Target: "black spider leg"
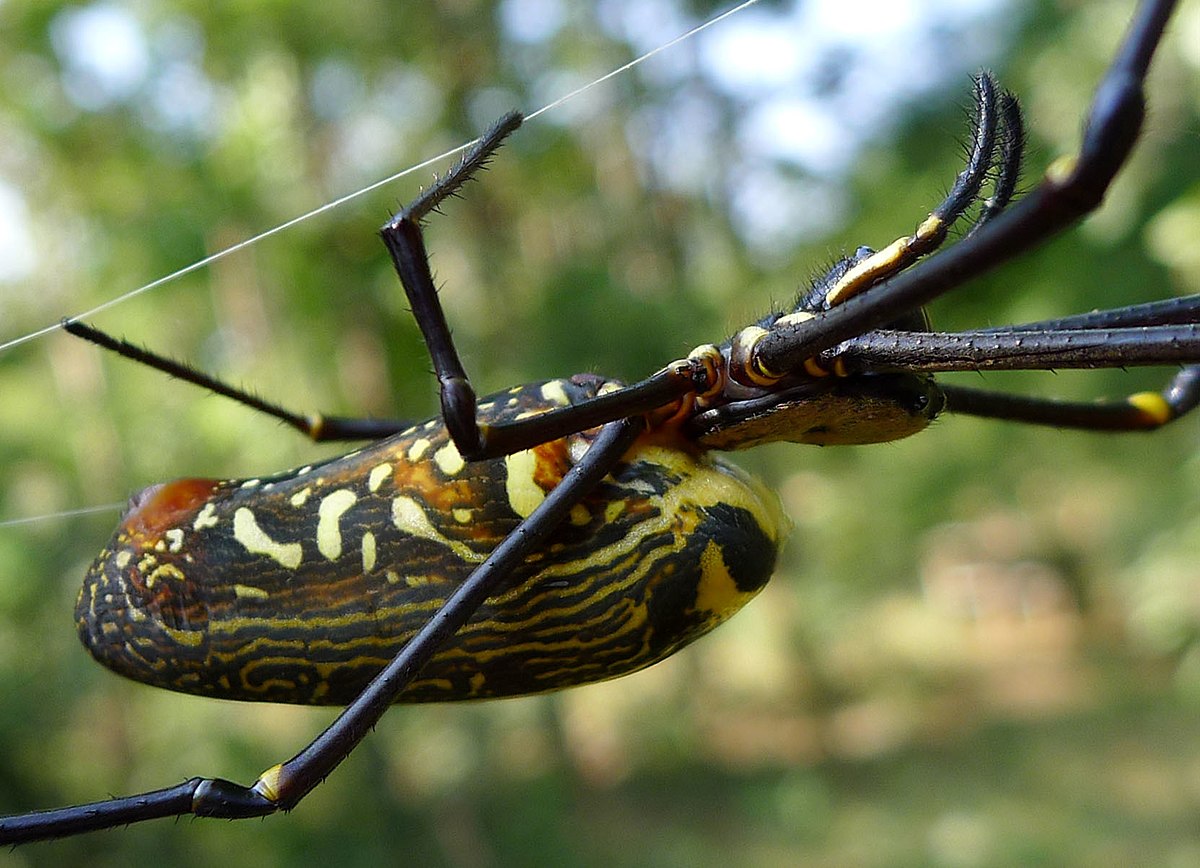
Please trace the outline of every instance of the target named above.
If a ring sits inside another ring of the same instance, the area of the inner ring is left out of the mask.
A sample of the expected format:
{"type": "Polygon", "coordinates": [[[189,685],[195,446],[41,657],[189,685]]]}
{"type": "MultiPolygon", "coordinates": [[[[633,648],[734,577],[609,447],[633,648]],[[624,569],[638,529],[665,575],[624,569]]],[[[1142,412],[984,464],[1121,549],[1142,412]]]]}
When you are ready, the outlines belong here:
{"type": "MultiPolygon", "coordinates": [[[[384,236],[442,382],[443,414],[461,452],[472,459],[506,454],[631,415],[649,412],[703,386],[704,367],[686,362],[674,363],[642,382],[573,407],[553,410],[523,423],[479,427],[475,422],[474,396],[451,341],[448,326],[436,296],[420,230],[419,221],[445,199],[456,194],[523,119],[515,112],[499,120],[456,166],[384,227],[384,236]],[[463,446],[464,422],[484,444],[482,452],[463,446]]],[[[297,413],[246,390],[231,385],[192,366],[111,335],[81,321],[62,320],[64,330],[122,356],[208,390],[273,417],[315,441],[379,439],[405,431],[412,421],[297,413]]]]}
{"type": "Polygon", "coordinates": [[[1057,162],[1035,189],[981,227],[973,236],[858,295],[805,320],[785,318],[754,346],[753,366],[768,371],[798,371],[808,358],[884,323],[892,321],[1034,247],[1079,221],[1100,204],[1111,182],[1127,158],[1138,137],[1145,112],[1144,79],[1176,0],[1147,0],[1138,7],[1128,31],[1096,93],[1084,129],[1082,146],[1075,160],[1057,162]]]}
{"type": "Polygon", "coordinates": [[[586,454],[547,495],[545,500],[513,531],[448,599],[434,616],[330,726],[293,758],[264,772],[250,788],[226,780],[197,777],[165,789],[73,807],[0,818],[0,844],[14,844],[117,827],[156,818],[187,815],[232,819],[261,816],[292,808],[338,766],[376,724],[403,689],[445,641],[461,628],[518,564],[541,545],[577,504],[615,465],[643,428],[641,420],[623,420],[604,427],[586,454]]]}
{"type": "Polygon", "coordinates": [[[449,171],[393,216],[379,231],[388,249],[431,357],[439,383],[442,417],[460,453],[469,458],[477,457],[482,449],[481,435],[475,416],[475,396],[453,342],[448,324],[438,298],[423,238],[421,223],[429,213],[436,210],[445,199],[456,195],[475,172],[483,168],[506,137],[518,128],[525,118],[519,112],[511,112],[500,119],[477,141],[449,171]]]}
{"type": "MultiPolygon", "coordinates": [[[[908,369],[949,370],[954,349],[964,343],[982,347],[982,355],[996,368],[1045,368],[1049,342],[1060,340],[1077,345],[1080,338],[1094,342],[1095,336],[1076,334],[1091,330],[1195,323],[1200,320],[1200,295],[1023,324],[981,329],[971,333],[889,335],[876,332],[848,341],[842,363],[848,369],[867,365],[867,357],[854,351],[887,345],[888,340],[929,362],[933,343],[946,356],[945,367],[904,366],[908,369]],[[1020,350],[1029,355],[1010,354],[1000,360],[997,345],[986,343],[997,336],[1012,350],[1020,350]]],[[[1185,366],[1160,393],[1139,393],[1117,401],[1074,402],[941,384],[948,411],[1019,422],[1102,431],[1152,430],[1183,415],[1200,403],[1200,370],[1185,366]]],[[[985,201],[967,239],[1004,210],[1014,194],[1018,182],[1025,142],[1022,116],[1016,98],[1006,91],[1000,98],[999,156],[993,194],[985,201]]],[[[1099,349],[1122,353],[1120,364],[1157,363],[1177,349],[1170,334],[1156,339],[1154,333],[1130,334],[1125,341],[1136,343],[1139,354],[1147,358],[1137,361],[1114,344],[1112,335],[1101,335],[1099,349]]],[[[1058,367],[1095,366],[1106,361],[1084,351],[1073,366],[1058,357],[1058,367]]],[[[886,353],[887,362],[899,362],[898,354],[886,353]]]]}
{"type": "MultiPolygon", "coordinates": [[[[1176,373],[1161,391],[1132,394],[1123,399],[1082,402],[1022,395],[940,383],[948,412],[1023,423],[1084,430],[1119,432],[1156,429],[1183,416],[1200,405],[1200,367],[1189,364],[1176,373]]],[[[1018,325],[979,330],[988,333],[1018,334],[1027,332],[1187,324],[1200,321],[1200,296],[1192,296],[1018,325]]],[[[1012,105],[1001,109],[1007,119],[994,195],[987,200],[967,238],[1003,209],[1015,190],[1024,146],[1024,132],[1020,113],[1011,95],[1003,95],[1012,105]]]]}
{"type": "Polygon", "coordinates": [[[1006,91],[1000,94],[998,141],[999,154],[996,164],[992,194],[983,202],[976,220],[964,238],[970,238],[1008,206],[1015,194],[1019,182],[1025,148],[1025,135],[1023,118],[1017,97],[1006,91]]]}
{"type": "MultiPolygon", "coordinates": [[[[729,377],[743,384],[770,387],[788,375],[789,371],[764,368],[757,353],[758,343],[772,330],[786,326],[789,322],[811,320],[815,311],[827,310],[869,290],[911,266],[918,259],[935,251],[947,238],[950,228],[979,198],[984,184],[991,178],[994,186],[967,234],[967,238],[1005,209],[1015,193],[1023,152],[1023,123],[1017,98],[1007,92],[998,93],[994,79],[986,72],[975,77],[976,110],[973,119],[972,141],[964,166],[947,194],[911,236],[903,236],[879,251],[865,247],[839,262],[798,297],[794,314],[773,316],[739,332],[730,342],[729,377]]],[[[890,328],[928,330],[928,319],[921,308],[887,324],[890,328]]],[[[803,360],[806,373],[821,377],[837,369],[829,353],[803,360]]]]}
{"type": "MultiPolygon", "coordinates": [[[[1121,400],[1106,400],[1094,402],[1075,402],[1014,395],[964,387],[943,387],[950,411],[1026,423],[1098,430],[1151,430],[1185,415],[1200,405],[1200,365],[1186,365],[1157,393],[1138,393],[1121,400]]],[[[1018,325],[980,330],[986,333],[1018,334],[1035,331],[1078,330],[1186,325],[1200,323],[1200,294],[1018,325]]]]}
{"type": "Polygon", "coordinates": [[[400,420],[357,418],[318,414],[298,414],[245,390],[230,385],[185,363],[167,357],[122,339],[116,338],[83,322],[64,319],[61,324],[65,331],[124,357],[201,387],[277,419],[316,442],[325,442],[347,440],[381,439],[405,430],[412,423],[400,420]]]}
{"type": "MultiPolygon", "coordinates": [[[[1015,111],[1019,115],[1015,100],[1006,94],[1002,111],[995,81],[989,73],[982,73],[974,78],[977,104],[973,123],[974,131],[966,165],[941,203],[933,209],[912,235],[901,237],[879,251],[867,251],[825,289],[822,308],[834,308],[863,293],[908,268],[919,259],[939,248],[946,239],[950,228],[978,198],[983,185],[992,172],[998,142],[1004,143],[1002,160],[1013,160],[1014,156],[1008,145],[1009,137],[1005,132],[1009,114],[1015,111]]],[[[997,191],[995,212],[1002,210],[1013,193],[1010,188],[1006,193],[997,191]]],[[[990,219],[991,212],[981,212],[977,225],[990,219]]],[[[1006,178],[1017,174],[1013,171],[1001,171],[1000,175],[1006,178]]],[[[766,371],[785,370],[767,366],[766,371]]],[[[1018,152],[1015,158],[1019,164],[1020,156],[1018,152]]]]}
{"type": "Polygon", "coordinates": [[[820,357],[830,362],[836,358],[848,373],[888,370],[931,372],[995,370],[1050,370],[1062,368],[1113,368],[1135,366],[1200,363],[1200,323],[1108,328],[1060,329],[969,330],[951,333],[877,329],[847,341],[820,357]]]}
{"type": "Polygon", "coordinates": [[[1058,400],[943,384],[939,386],[946,399],[946,412],[1024,423],[1085,430],[1121,432],[1154,430],[1179,418],[1195,409],[1200,402],[1200,367],[1188,366],[1181,369],[1161,391],[1136,393],[1123,399],[1088,402],[1058,400]]]}
{"type": "Polygon", "coordinates": [[[457,352],[437,293],[422,233],[422,221],[448,198],[456,196],[473,175],[484,167],[507,136],[521,126],[523,116],[514,111],[493,124],[455,166],[390,219],[380,230],[427,346],[439,383],[442,417],[459,452],[470,461],[507,454],[610,421],[647,412],[670,404],[689,392],[703,391],[711,385],[711,369],[698,359],[676,361],[641,382],[573,406],[556,409],[522,421],[494,425],[480,424],[476,417],[476,397],[457,352]]]}
{"type": "MultiPolygon", "coordinates": [[[[844,343],[836,352],[847,371],[897,367],[912,371],[951,371],[1118,367],[1193,362],[1200,358],[1200,296],[1191,296],[1027,324],[949,334],[887,331],[874,331],[844,343]]],[[[943,384],[948,411],[1027,423],[1105,431],[1152,430],[1179,418],[1200,404],[1200,366],[1191,363],[1180,370],[1160,392],[1140,392],[1119,401],[1073,402],[943,384]]]]}
{"type": "Polygon", "coordinates": [[[1031,331],[1044,331],[1062,329],[1071,330],[1162,325],[1171,324],[1190,324],[1200,322],[1200,294],[1163,299],[1111,309],[1098,310],[1028,323],[997,326],[979,329],[979,333],[997,333],[1031,331]]]}

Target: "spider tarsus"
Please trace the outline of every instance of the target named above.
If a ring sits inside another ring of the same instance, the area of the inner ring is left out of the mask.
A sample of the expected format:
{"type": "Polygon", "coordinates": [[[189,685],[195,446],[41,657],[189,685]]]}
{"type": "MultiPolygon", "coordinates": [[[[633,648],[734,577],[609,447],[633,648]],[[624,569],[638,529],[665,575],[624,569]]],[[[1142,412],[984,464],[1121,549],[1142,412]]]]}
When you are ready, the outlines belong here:
{"type": "Polygon", "coordinates": [[[447,199],[458,196],[462,188],[476,173],[484,168],[505,139],[523,124],[524,115],[517,111],[511,111],[493,124],[474,144],[453,167],[422,192],[406,207],[397,212],[384,229],[406,220],[419,223],[447,199]]]}

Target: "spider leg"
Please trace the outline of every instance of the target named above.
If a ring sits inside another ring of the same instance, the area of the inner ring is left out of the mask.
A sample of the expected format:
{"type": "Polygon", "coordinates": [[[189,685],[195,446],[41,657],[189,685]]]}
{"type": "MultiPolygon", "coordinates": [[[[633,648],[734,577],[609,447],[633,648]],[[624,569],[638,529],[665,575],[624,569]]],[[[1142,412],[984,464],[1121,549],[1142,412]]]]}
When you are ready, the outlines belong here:
{"type": "Polygon", "coordinates": [[[520,126],[524,116],[514,111],[495,123],[462,158],[459,162],[407,206],[401,209],[379,231],[390,254],[431,357],[439,383],[442,417],[460,453],[470,459],[481,457],[483,443],[475,413],[475,395],[453,343],[448,324],[438,298],[421,229],[421,221],[447,198],[455,195],[470,178],[485,165],[506,137],[520,126]]]}
{"type": "Polygon", "coordinates": [[[0,819],[0,844],[14,844],[121,826],[150,819],[188,814],[228,819],[262,816],[295,807],[303,797],[327,777],[373,728],[398,695],[444,642],[468,622],[480,605],[569,514],[574,505],[609,472],[643,429],[642,420],[632,419],[605,426],[588,451],[546,498],[493,552],[449,598],[444,605],[357,698],[313,742],[288,761],[265,771],[251,787],[219,779],[196,777],[174,787],[73,807],[39,812],[0,819]]]}
{"type": "Polygon", "coordinates": [[[275,418],[317,442],[349,440],[380,439],[403,431],[411,423],[401,420],[373,419],[296,413],[245,390],[230,385],[185,363],[175,360],[106,333],[80,321],[63,320],[62,326],[65,331],[134,361],[158,370],[178,379],[197,385],[275,418]]]}
{"type": "MultiPolygon", "coordinates": [[[[506,137],[522,123],[522,115],[514,112],[501,118],[452,169],[396,215],[381,230],[430,353],[440,382],[443,417],[462,454],[481,458],[482,437],[475,419],[475,397],[453,344],[445,317],[437,298],[419,223],[446,199],[453,196],[481,169],[506,137]]],[[[202,387],[278,419],[315,441],[378,439],[401,432],[411,423],[403,420],[382,420],[297,413],[226,383],[191,366],[117,338],[82,322],[63,320],[63,329],[123,356],[202,387]]],[[[528,446],[548,438],[529,438],[528,446]]],[[[602,418],[596,425],[626,414],[602,418]]]]}
{"type": "Polygon", "coordinates": [[[675,406],[685,395],[710,391],[720,375],[714,366],[697,357],[696,352],[703,353],[705,358],[713,359],[718,352],[715,347],[703,346],[687,359],[677,360],[642,381],[607,392],[580,403],[549,410],[535,416],[513,422],[478,426],[481,437],[480,450],[468,459],[487,458],[510,454],[570,434],[624,418],[643,415],[662,408],[675,406]]]}
{"type": "MultiPolygon", "coordinates": [[[[1001,370],[1118,367],[1192,361],[1200,355],[1200,327],[1194,322],[1200,295],[1021,325],[956,333],[905,332],[876,330],[850,340],[831,353],[847,371],[897,367],[909,371],[1001,370]]],[[[1116,401],[1071,402],[942,384],[941,389],[947,400],[947,411],[1006,420],[1099,431],[1153,430],[1186,414],[1200,404],[1200,365],[1184,366],[1161,392],[1141,392],[1116,401]]]]}
{"type": "MultiPolygon", "coordinates": [[[[474,396],[450,338],[449,329],[437,298],[420,229],[420,221],[447,198],[455,195],[474,173],[480,170],[505,137],[520,125],[523,116],[514,112],[501,118],[450,171],[393,218],[382,231],[427,344],[442,386],[443,415],[457,443],[462,435],[469,443],[472,429],[476,440],[479,434],[474,424],[474,396]]],[[[140,363],[208,389],[275,418],[316,441],[378,439],[403,431],[410,423],[398,420],[377,420],[334,416],[299,414],[223,382],[195,368],[107,334],[83,323],[63,320],[64,330],[140,363]]]]}
{"type": "Polygon", "coordinates": [[[1100,204],[1112,180],[1126,160],[1139,135],[1145,110],[1144,82],[1149,65],[1176,0],[1148,0],[1137,8],[1131,25],[1094,98],[1085,126],[1081,151],[1073,160],[1055,162],[1037,187],[957,245],[880,284],[806,320],[786,318],[755,343],[752,353],[753,367],[774,372],[798,370],[808,358],[919,307],[1028,250],[1082,219],[1100,204]]]}
{"type": "Polygon", "coordinates": [[[1165,299],[1118,308],[1097,311],[1023,324],[999,326],[979,329],[980,333],[1043,331],[1062,329],[1071,330],[1179,324],[1192,324],[1200,321],[1200,294],[1165,299]]]}
{"type": "Polygon", "coordinates": [[[476,397],[451,338],[449,327],[438,299],[420,222],[447,198],[456,194],[475,173],[482,169],[507,136],[519,127],[523,119],[516,111],[498,120],[451,170],[385,224],[380,233],[388,249],[430,353],[439,384],[443,420],[460,454],[469,461],[509,454],[552,439],[629,416],[645,413],[677,402],[683,395],[713,389],[718,375],[713,363],[714,347],[702,347],[688,358],[671,363],[644,381],[581,404],[554,410],[520,421],[499,425],[480,425],[476,416],[476,397]]]}
{"type": "Polygon", "coordinates": [[[940,386],[947,402],[947,412],[1032,424],[1097,431],[1119,432],[1141,430],[1154,430],[1179,418],[1195,409],[1200,402],[1200,366],[1188,366],[1179,371],[1161,392],[1140,392],[1123,399],[1094,402],[1071,402],[947,385],[940,386]]]}
{"type": "MultiPolygon", "coordinates": [[[[949,228],[978,197],[983,184],[992,170],[997,140],[1008,138],[999,132],[1005,116],[999,110],[995,80],[986,72],[975,78],[977,105],[972,146],[966,167],[960,172],[946,197],[919,226],[913,235],[902,237],[853,265],[826,291],[825,302],[827,307],[837,306],[905,269],[921,257],[937,249],[946,238],[949,228]]],[[[1010,98],[1012,108],[1017,104],[1010,98]]]]}
{"type": "MultiPolygon", "coordinates": [[[[485,458],[505,455],[625,417],[647,413],[676,401],[683,395],[701,390],[705,379],[697,380],[695,362],[680,360],[639,382],[574,405],[554,409],[519,422],[477,426],[484,443],[482,453],[472,457],[485,458]]],[[[316,442],[381,439],[400,433],[412,424],[409,420],[379,419],[296,413],[246,390],[231,385],[188,364],[165,356],[109,334],[83,322],[64,320],[62,325],[65,331],[132,360],[207,389],[277,419],[316,442]]]]}
{"type": "Polygon", "coordinates": [[[991,370],[1050,370],[1058,368],[1107,368],[1188,363],[1200,358],[1200,324],[1193,323],[1107,328],[941,332],[875,330],[849,340],[818,357],[821,364],[838,365],[848,373],[898,369],[913,372],[934,372],[991,370]]]}
{"type": "Polygon", "coordinates": [[[1188,362],[1194,360],[1200,334],[1200,295],[1193,295],[1027,323],[984,328],[954,333],[921,333],[891,338],[882,329],[846,341],[846,364],[867,367],[872,363],[902,364],[912,370],[1038,369],[1042,368],[1117,367],[1188,362]],[[890,339],[894,347],[896,339],[908,344],[906,361],[886,349],[890,339]],[[920,350],[914,351],[915,344],[923,344],[920,350]]]}
{"type": "Polygon", "coordinates": [[[1000,94],[999,155],[996,165],[996,176],[991,195],[983,202],[979,215],[965,237],[969,238],[1007,207],[1015,193],[1020,177],[1025,145],[1024,124],[1019,104],[1015,96],[1007,91],[1000,94]]]}

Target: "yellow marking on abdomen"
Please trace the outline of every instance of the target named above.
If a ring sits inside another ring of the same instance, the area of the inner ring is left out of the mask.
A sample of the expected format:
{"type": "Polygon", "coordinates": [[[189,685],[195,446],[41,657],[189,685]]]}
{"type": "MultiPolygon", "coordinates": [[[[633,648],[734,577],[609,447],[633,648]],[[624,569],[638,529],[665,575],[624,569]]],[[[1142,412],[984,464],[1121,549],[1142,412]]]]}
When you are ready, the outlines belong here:
{"type": "Polygon", "coordinates": [[[152,589],[158,581],[170,579],[176,580],[181,582],[186,580],[184,573],[177,567],[172,564],[164,564],[157,567],[146,576],[145,583],[147,588],[152,589]]]}
{"type": "Polygon", "coordinates": [[[697,610],[710,613],[723,620],[739,610],[752,595],[739,591],[725,561],[721,547],[716,542],[709,540],[700,559],[701,578],[698,584],[695,605],[697,610]]]}
{"type": "Polygon", "coordinates": [[[368,489],[372,492],[376,492],[384,481],[391,475],[393,469],[390,463],[384,463],[376,466],[371,470],[368,478],[368,489]]]}
{"type": "Polygon", "coordinates": [[[376,540],[374,534],[367,530],[363,535],[361,545],[363,570],[364,574],[370,573],[374,568],[376,561],[376,540]]]}
{"type": "Polygon", "coordinates": [[[465,466],[464,460],[453,442],[449,442],[434,453],[433,460],[444,474],[451,477],[459,473],[465,466]]]}
{"type": "Polygon", "coordinates": [[[302,548],[300,542],[280,543],[270,538],[258,525],[252,510],[246,507],[240,507],[235,513],[233,523],[234,539],[252,554],[261,554],[270,557],[287,569],[296,569],[302,561],[302,548]]]}
{"type": "Polygon", "coordinates": [[[430,440],[426,438],[418,438],[412,445],[406,454],[407,459],[413,463],[418,462],[432,445],[430,440]]]}
{"type": "Polygon", "coordinates": [[[340,527],[341,516],[357,501],[357,495],[348,489],[338,489],[322,499],[318,508],[317,545],[319,552],[329,561],[335,560],[342,555],[342,537],[340,527]]]}
{"type": "Polygon", "coordinates": [[[433,541],[448,547],[462,560],[478,564],[485,559],[485,555],[476,552],[460,541],[450,539],[441,534],[431,522],[419,503],[410,497],[402,496],[392,500],[392,517],[394,525],[401,531],[416,537],[433,541]]]}
{"type": "Polygon", "coordinates": [[[210,502],[205,505],[194,521],[193,525],[193,529],[198,531],[216,526],[218,522],[215,512],[215,505],[210,502]]]}
{"type": "Polygon", "coordinates": [[[537,465],[537,456],[531,449],[505,456],[506,478],[505,487],[508,501],[514,512],[522,518],[528,517],[545,499],[545,491],[533,480],[537,465]]]}
{"type": "Polygon", "coordinates": [[[561,381],[553,380],[543,384],[540,389],[540,393],[543,399],[559,406],[565,406],[570,404],[570,400],[565,390],[561,381]]]}

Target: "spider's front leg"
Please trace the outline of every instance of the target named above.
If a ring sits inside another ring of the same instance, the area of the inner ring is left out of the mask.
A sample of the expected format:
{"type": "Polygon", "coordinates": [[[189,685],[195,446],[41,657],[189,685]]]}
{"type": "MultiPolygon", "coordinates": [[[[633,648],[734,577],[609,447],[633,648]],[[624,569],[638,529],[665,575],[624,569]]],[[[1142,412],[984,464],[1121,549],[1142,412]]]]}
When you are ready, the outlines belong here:
{"type": "Polygon", "coordinates": [[[1117,172],[1123,166],[1140,133],[1145,111],[1144,85],[1148,67],[1176,3],[1172,0],[1151,0],[1138,6],[1126,35],[1112,64],[1098,87],[1084,127],[1083,140],[1078,156],[1054,163],[1036,188],[959,244],[809,319],[783,322],[756,344],[754,365],[769,371],[793,370],[805,360],[921,306],[1033,248],[1082,219],[1099,205],[1117,172]]]}

